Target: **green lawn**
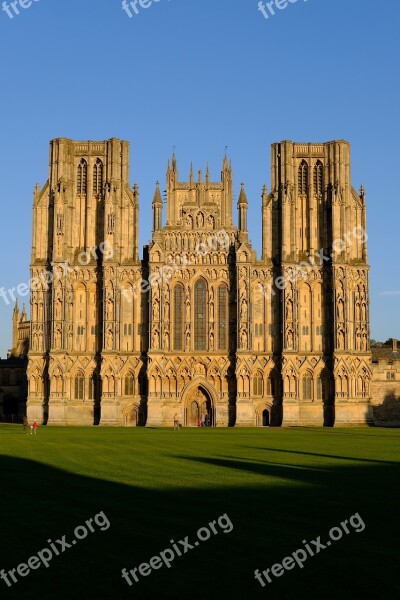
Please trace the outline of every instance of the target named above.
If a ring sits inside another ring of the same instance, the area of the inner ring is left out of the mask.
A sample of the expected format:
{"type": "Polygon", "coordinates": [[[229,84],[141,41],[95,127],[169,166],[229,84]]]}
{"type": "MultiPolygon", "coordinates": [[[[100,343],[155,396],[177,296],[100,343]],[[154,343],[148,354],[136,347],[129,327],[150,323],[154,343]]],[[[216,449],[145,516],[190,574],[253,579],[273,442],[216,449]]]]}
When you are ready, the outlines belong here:
{"type": "Polygon", "coordinates": [[[372,428],[340,429],[185,429],[177,431],[162,429],[40,428],[36,437],[22,433],[22,426],[0,425],[1,505],[0,568],[9,571],[50,545],[46,540],[74,539],[74,529],[103,510],[111,525],[105,532],[98,529],[51,561],[48,569],[42,566],[9,587],[0,579],[0,598],[82,599],[135,598],[217,599],[288,598],[393,598],[400,592],[397,564],[399,556],[400,454],[400,430],[372,428]],[[314,539],[327,540],[329,530],[359,512],[366,529],[358,534],[349,524],[350,532],[304,563],[302,570],[297,566],[263,587],[254,579],[254,569],[265,570],[314,539]],[[173,561],[170,570],[165,566],[139,578],[131,588],[122,578],[120,570],[138,567],[171,546],[170,539],[196,541],[196,531],[226,513],[234,526],[230,533],[217,533],[173,561]]]}

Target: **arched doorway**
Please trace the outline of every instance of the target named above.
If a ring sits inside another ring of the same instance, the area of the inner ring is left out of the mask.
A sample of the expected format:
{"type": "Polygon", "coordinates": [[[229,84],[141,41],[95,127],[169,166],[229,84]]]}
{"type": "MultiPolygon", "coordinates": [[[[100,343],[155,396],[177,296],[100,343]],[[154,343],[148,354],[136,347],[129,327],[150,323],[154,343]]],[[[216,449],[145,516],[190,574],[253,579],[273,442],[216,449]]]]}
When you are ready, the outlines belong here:
{"type": "Polygon", "coordinates": [[[271,421],[273,424],[273,404],[270,402],[261,402],[255,409],[255,425],[258,427],[271,427],[271,421]]]}
{"type": "Polygon", "coordinates": [[[208,417],[207,421],[209,426],[214,426],[215,422],[215,410],[209,393],[201,386],[199,386],[189,395],[185,409],[185,426],[194,427],[198,426],[198,420],[203,421],[208,417]]]}
{"type": "Polygon", "coordinates": [[[124,426],[127,427],[133,427],[138,426],[139,414],[138,407],[134,405],[128,405],[124,410],[123,414],[124,418],[124,426]]]}

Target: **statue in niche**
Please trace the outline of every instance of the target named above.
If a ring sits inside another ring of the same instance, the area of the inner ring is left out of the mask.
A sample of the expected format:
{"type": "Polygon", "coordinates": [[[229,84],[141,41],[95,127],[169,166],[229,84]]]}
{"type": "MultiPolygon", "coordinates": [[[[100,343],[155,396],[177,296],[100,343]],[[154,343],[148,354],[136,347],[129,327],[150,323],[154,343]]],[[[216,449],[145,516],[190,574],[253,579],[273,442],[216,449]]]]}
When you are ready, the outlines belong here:
{"type": "Polygon", "coordinates": [[[204,225],[204,217],[202,213],[198,213],[197,218],[197,226],[198,228],[202,228],[204,225]]]}
{"type": "Polygon", "coordinates": [[[209,215],[208,218],[208,225],[212,228],[214,225],[214,217],[211,215],[209,215]]]}
{"type": "Polygon", "coordinates": [[[338,306],[337,312],[338,316],[338,321],[343,321],[344,316],[343,309],[343,302],[339,301],[338,306]]]}
{"type": "Polygon", "coordinates": [[[61,346],[61,330],[58,328],[57,327],[55,338],[55,346],[56,348],[60,348],[61,346]]]}
{"type": "Polygon", "coordinates": [[[60,298],[58,296],[55,303],[55,319],[57,320],[61,320],[62,316],[62,303],[60,298]]]}
{"type": "Polygon", "coordinates": [[[186,308],[185,314],[185,318],[186,322],[190,322],[191,315],[190,306],[190,301],[188,297],[187,296],[185,308],[186,308]]]}
{"type": "Polygon", "coordinates": [[[287,302],[286,311],[286,318],[288,321],[292,321],[293,319],[293,306],[291,301],[290,300],[287,302]]]}
{"type": "Polygon", "coordinates": [[[164,308],[164,317],[165,321],[169,321],[169,302],[167,301],[165,301],[164,308]]]}
{"type": "Polygon", "coordinates": [[[106,344],[106,348],[108,349],[112,349],[113,343],[113,337],[112,330],[110,329],[108,329],[107,333],[106,344]]]}
{"type": "Polygon", "coordinates": [[[62,254],[63,240],[63,235],[60,231],[57,235],[57,254],[60,255],[62,254]]]}
{"type": "Polygon", "coordinates": [[[185,339],[186,337],[186,351],[189,351],[190,349],[190,327],[188,326],[186,330],[185,339]]]}
{"type": "Polygon", "coordinates": [[[164,350],[168,351],[169,349],[169,333],[166,331],[164,334],[164,350]]]}
{"type": "Polygon", "coordinates": [[[247,307],[247,302],[244,297],[241,302],[241,310],[240,317],[242,321],[247,321],[247,314],[248,316],[247,307]]]}
{"type": "Polygon", "coordinates": [[[365,333],[362,337],[362,351],[367,351],[368,342],[367,341],[367,337],[365,333]]]}
{"type": "Polygon", "coordinates": [[[154,349],[158,349],[159,347],[159,334],[158,330],[154,330],[152,338],[152,344],[154,349]]]}
{"type": "Polygon", "coordinates": [[[153,317],[154,321],[158,321],[159,319],[160,314],[159,307],[159,302],[157,299],[154,304],[153,311],[153,317]]]}
{"type": "Polygon", "coordinates": [[[344,335],[343,331],[339,331],[338,336],[338,348],[339,350],[343,350],[344,348],[344,335]]]}
{"type": "Polygon", "coordinates": [[[290,329],[287,334],[287,347],[288,349],[292,349],[293,347],[293,333],[290,329]]]}
{"type": "Polygon", "coordinates": [[[241,346],[243,349],[247,348],[247,333],[245,329],[242,329],[241,334],[241,346]]]}
{"type": "Polygon", "coordinates": [[[113,320],[113,300],[110,298],[109,297],[107,304],[107,320],[113,320]]]}
{"type": "Polygon", "coordinates": [[[214,335],[211,331],[210,336],[210,351],[213,351],[214,349],[214,335]]]}

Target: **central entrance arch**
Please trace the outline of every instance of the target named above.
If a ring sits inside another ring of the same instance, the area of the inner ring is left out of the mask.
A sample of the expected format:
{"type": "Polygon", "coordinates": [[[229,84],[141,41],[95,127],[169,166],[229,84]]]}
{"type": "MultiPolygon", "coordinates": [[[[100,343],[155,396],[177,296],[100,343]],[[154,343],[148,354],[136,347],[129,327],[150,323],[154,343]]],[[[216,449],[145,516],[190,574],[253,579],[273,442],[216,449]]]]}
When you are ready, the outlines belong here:
{"type": "Polygon", "coordinates": [[[211,396],[205,387],[200,384],[189,392],[188,393],[185,405],[184,424],[189,427],[194,427],[198,426],[198,420],[200,420],[202,423],[205,419],[208,415],[208,426],[215,426],[215,408],[211,396]]]}

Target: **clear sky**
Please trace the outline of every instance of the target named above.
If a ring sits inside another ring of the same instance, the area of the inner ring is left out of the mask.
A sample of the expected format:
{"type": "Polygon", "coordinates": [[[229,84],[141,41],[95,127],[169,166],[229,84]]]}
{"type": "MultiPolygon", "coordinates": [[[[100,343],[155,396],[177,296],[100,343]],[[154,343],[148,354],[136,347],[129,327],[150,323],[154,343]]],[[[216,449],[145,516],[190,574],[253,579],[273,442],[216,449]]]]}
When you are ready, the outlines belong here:
{"type": "MultiPolygon", "coordinates": [[[[233,164],[236,197],[244,180],[249,201],[249,236],[260,257],[261,236],[260,195],[263,183],[270,185],[270,144],[285,139],[316,142],[344,138],[352,144],[352,185],[358,190],[361,183],[366,187],[371,279],[371,312],[372,338],[400,337],[399,184],[399,50],[400,0],[294,0],[267,20],[257,8],[258,0],[159,0],[129,16],[122,8],[122,0],[34,0],[29,8],[19,7],[19,15],[0,10],[1,91],[0,132],[1,198],[0,287],[10,288],[29,280],[33,188],[37,180],[42,186],[48,177],[48,143],[51,138],[62,137],[85,140],[118,137],[131,141],[131,181],[140,185],[140,222],[141,244],[147,243],[151,234],[151,203],[156,179],[164,182],[167,162],[175,145],[180,179],[186,180],[191,159],[197,172],[209,162],[212,179],[219,180],[225,145],[233,164]]],[[[0,355],[4,357],[11,342],[11,308],[0,297],[0,355]]]]}

